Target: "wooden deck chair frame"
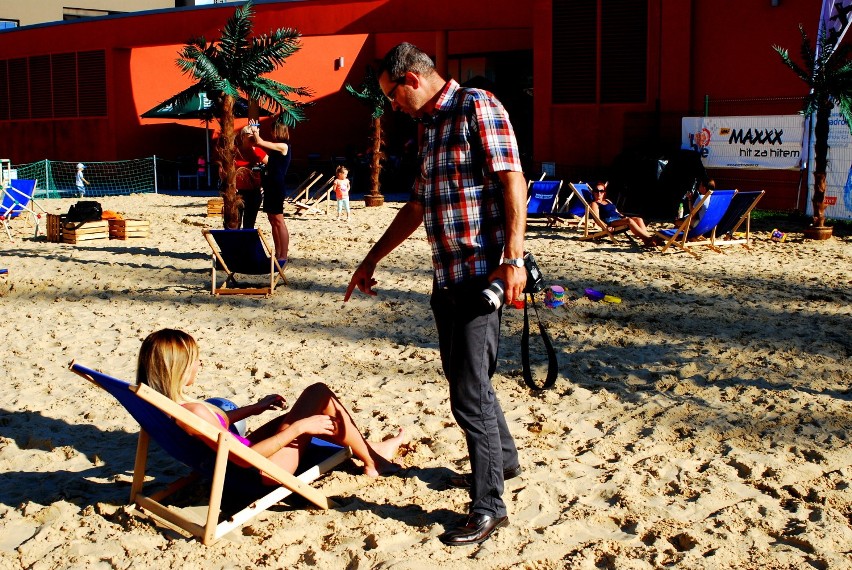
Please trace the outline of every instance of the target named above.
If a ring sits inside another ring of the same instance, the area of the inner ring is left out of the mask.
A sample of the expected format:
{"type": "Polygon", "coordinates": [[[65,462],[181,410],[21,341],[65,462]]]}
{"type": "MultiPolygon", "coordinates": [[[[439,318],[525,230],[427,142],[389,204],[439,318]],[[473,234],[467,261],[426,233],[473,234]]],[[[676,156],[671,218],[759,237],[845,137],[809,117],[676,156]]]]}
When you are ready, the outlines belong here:
{"type": "MultiPolygon", "coordinates": [[[[236,272],[232,271],[224,258],[211,230],[205,228],[202,232],[212,251],[211,288],[211,295],[261,295],[270,296],[274,291],[279,279],[285,284],[287,283],[283,268],[274,257],[260,229],[255,228],[259,240],[270,262],[269,287],[241,287],[235,277],[236,272]],[[227,275],[221,285],[217,285],[217,266],[227,275]]],[[[222,230],[226,231],[239,231],[237,230],[222,230]]]]}
{"type": "Polygon", "coordinates": [[[742,214],[735,220],[731,220],[730,230],[726,229],[723,225],[725,220],[721,221],[713,231],[711,239],[714,247],[738,244],[742,244],[746,249],[750,249],[751,236],[750,233],[750,214],[765,194],[765,190],[751,191],[738,192],[732,200],[729,210],[733,207],[734,201],[751,199],[750,203],[742,214]],[[742,239],[734,237],[736,233],[744,223],[745,225],[745,235],[742,239]]]}
{"type": "MultiPolygon", "coordinates": [[[[697,202],[684,220],[673,230],[666,230],[672,234],[657,231],[656,235],[666,240],[660,253],[664,253],[673,245],[679,249],[688,253],[694,257],[698,258],[695,248],[699,246],[706,246],[717,252],[722,251],[714,245],[711,238],[689,241],[691,235],[711,235],[724,213],[719,214],[719,219],[713,222],[711,226],[703,230],[699,227],[691,228],[691,222],[706,201],[710,200],[710,208],[718,206],[718,201],[714,203],[711,197],[716,196],[718,200],[722,195],[729,194],[728,204],[724,206],[726,211],[732,199],[738,190],[708,190],[704,196],[697,202]]],[[[699,226],[703,223],[707,224],[712,223],[702,217],[699,226]]]]}
{"type": "Polygon", "coordinates": [[[285,196],[285,202],[295,202],[301,199],[303,195],[308,196],[311,188],[320,180],[323,178],[323,174],[317,171],[312,171],[300,184],[285,196]]]}
{"type": "Polygon", "coordinates": [[[331,176],[322,184],[318,188],[313,195],[303,201],[295,201],[294,204],[297,209],[297,214],[301,214],[303,211],[310,212],[323,213],[317,206],[324,201],[326,202],[326,209],[325,214],[328,215],[330,208],[330,197],[335,177],[331,176]]]}
{"type": "MultiPolygon", "coordinates": [[[[128,390],[164,414],[188,426],[199,440],[215,450],[215,459],[205,523],[201,525],[161,502],[201,477],[197,472],[178,479],[161,491],[149,496],[143,494],[146,475],[147,454],[151,435],[140,427],[129,503],[153,515],[159,520],[199,538],[204,545],[212,544],[231,531],[241,527],[259,514],[295,492],[320,509],[334,508],[338,505],[309,483],[352,456],[351,448],[345,447],[318,464],[297,475],[293,475],[254,450],[236,440],[232,434],[220,430],[148,386],[127,384],[128,390]],[[227,467],[236,458],[280,485],[269,487],[269,492],[226,520],[219,522],[227,467]]],[[[72,361],[69,367],[72,371],[100,387],[96,376],[107,376],[72,361]]]]}
{"type": "MultiPolygon", "coordinates": [[[[574,184],[569,182],[572,193],[578,199],[585,209],[585,215],[580,221],[583,227],[584,234],[580,239],[583,241],[595,240],[607,237],[614,243],[619,243],[615,235],[626,232],[630,229],[627,225],[610,230],[607,226],[594,211],[588,201],[583,195],[580,185],[590,188],[589,184],[583,183],[574,184]],[[597,230],[591,233],[589,229],[590,223],[597,230]]],[[[635,244],[632,238],[627,234],[629,239],[635,244]]],[[[571,198],[566,201],[566,207],[571,198]]]]}

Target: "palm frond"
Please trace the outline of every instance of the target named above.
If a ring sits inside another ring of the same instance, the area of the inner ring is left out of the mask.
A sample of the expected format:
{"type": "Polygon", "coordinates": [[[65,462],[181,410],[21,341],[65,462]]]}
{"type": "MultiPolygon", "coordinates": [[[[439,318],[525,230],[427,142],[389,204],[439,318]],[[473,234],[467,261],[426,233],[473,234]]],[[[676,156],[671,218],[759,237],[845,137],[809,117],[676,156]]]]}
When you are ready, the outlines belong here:
{"type": "Polygon", "coordinates": [[[783,63],[788,67],[803,81],[810,85],[811,83],[812,75],[810,71],[800,66],[790,58],[788,50],[774,44],[773,48],[779,55],[783,63]]]}
{"type": "Polygon", "coordinates": [[[371,109],[372,111],[371,117],[374,119],[380,118],[383,114],[387,103],[387,99],[381,89],[374,71],[371,66],[367,66],[364,79],[357,90],[347,83],[344,88],[349,93],[371,109]]]}
{"type": "MultiPolygon", "coordinates": [[[[802,40],[800,47],[800,55],[805,67],[809,69],[814,69],[815,54],[811,47],[810,41],[804,29],[803,25],[799,24],[799,29],[802,40]]],[[[821,33],[819,37],[823,37],[825,35],[821,33]]]]}

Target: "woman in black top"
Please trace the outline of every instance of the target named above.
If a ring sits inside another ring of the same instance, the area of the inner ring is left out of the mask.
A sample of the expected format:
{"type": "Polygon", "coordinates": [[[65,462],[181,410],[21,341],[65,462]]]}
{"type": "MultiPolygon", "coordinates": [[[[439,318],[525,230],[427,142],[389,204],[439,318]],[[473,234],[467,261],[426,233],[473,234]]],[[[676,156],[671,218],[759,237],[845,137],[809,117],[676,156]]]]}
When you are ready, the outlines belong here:
{"type": "Polygon", "coordinates": [[[606,198],[606,191],[607,183],[603,182],[598,182],[592,191],[594,199],[589,206],[606,226],[602,228],[612,232],[617,227],[628,226],[631,232],[642,240],[645,246],[652,247],[658,242],[655,237],[646,226],[642,218],[633,216],[625,216],[617,210],[616,205],[606,198]]]}
{"type": "Polygon", "coordinates": [[[267,141],[262,138],[258,127],[253,127],[253,132],[256,145],[268,152],[268,161],[266,165],[266,173],[263,180],[264,194],[263,208],[269,218],[275,250],[275,255],[280,265],[286,264],[288,258],[289,242],[289,234],[283,215],[283,205],[285,193],[285,179],[291,160],[291,156],[288,127],[277,120],[272,123],[271,140],[267,141]]]}

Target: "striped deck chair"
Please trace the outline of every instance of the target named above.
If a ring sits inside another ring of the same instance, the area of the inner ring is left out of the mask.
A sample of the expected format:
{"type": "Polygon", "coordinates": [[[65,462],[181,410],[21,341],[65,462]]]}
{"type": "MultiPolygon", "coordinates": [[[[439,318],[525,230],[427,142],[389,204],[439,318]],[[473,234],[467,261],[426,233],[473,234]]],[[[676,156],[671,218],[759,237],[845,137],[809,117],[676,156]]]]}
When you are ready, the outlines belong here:
{"type": "Polygon", "coordinates": [[[306,454],[294,476],[251,448],[239,442],[231,433],[220,430],[148,386],[131,384],[73,362],[69,369],[112,395],[127,410],[140,426],[130,498],[130,502],[153,516],[198,538],[208,546],[232,530],[240,528],[266,509],[293,493],[297,493],[322,510],[338,506],[309,483],[350,457],[351,449],[313,438],[310,453],[306,454]],[[151,496],[143,494],[146,477],[147,450],[152,438],[166,453],[193,470],[191,475],[179,479],[151,496]],[[201,478],[211,481],[205,522],[201,525],[191,517],[160,502],[201,478]],[[222,500],[249,505],[220,522],[222,500]],[[192,435],[177,425],[176,420],[190,427],[198,435],[192,435]]]}

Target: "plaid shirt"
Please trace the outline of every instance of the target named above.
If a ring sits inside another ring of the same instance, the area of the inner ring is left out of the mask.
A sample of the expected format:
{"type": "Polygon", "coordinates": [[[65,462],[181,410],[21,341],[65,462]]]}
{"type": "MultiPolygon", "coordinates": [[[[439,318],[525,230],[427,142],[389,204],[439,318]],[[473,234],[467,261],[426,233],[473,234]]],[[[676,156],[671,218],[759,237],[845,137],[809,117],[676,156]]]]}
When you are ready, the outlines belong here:
{"type": "Polygon", "coordinates": [[[508,115],[498,100],[484,90],[461,88],[455,80],[450,80],[439,97],[432,115],[424,118],[424,127],[419,149],[420,172],[414,184],[411,200],[424,206],[424,226],[431,246],[435,276],[439,287],[459,284],[473,277],[487,275],[499,265],[502,256],[505,238],[505,208],[503,190],[497,173],[503,171],[522,171],[516,140],[508,115]]]}

